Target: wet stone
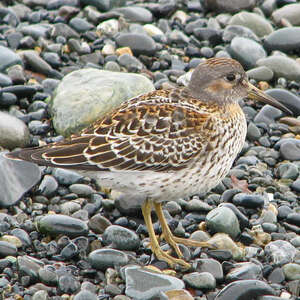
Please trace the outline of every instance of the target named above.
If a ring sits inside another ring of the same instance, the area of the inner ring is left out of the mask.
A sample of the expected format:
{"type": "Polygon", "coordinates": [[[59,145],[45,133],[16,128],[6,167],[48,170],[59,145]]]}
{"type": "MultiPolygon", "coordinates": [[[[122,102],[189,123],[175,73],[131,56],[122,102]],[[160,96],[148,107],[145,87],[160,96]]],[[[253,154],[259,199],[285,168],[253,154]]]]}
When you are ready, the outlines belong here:
{"type": "Polygon", "coordinates": [[[256,3],[255,0],[242,0],[235,3],[236,2],[229,1],[211,0],[204,0],[203,3],[205,8],[211,10],[215,12],[225,13],[225,12],[229,13],[233,13],[238,12],[242,10],[251,10],[255,7],[256,3]]]}
{"type": "Polygon", "coordinates": [[[64,275],[60,277],[58,281],[58,286],[59,290],[63,293],[72,294],[76,293],[80,288],[80,284],[78,280],[74,277],[70,275],[64,275]]]}
{"type": "Polygon", "coordinates": [[[47,285],[52,286],[56,286],[58,282],[58,276],[54,267],[50,265],[45,265],[45,266],[39,269],[38,272],[39,280],[40,278],[41,282],[47,285]]]}
{"type": "Polygon", "coordinates": [[[58,187],[58,184],[54,177],[49,175],[45,175],[40,185],[39,184],[38,192],[47,197],[54,195],[58,187]]]}
{"type": "Polygon", "coordinates": [[[60,254],[63,258],[67,260],[72,258],[76,256],[79,253],[78,248],[76,244],[72,242],[71,242],[63,248],[60,254]]]}
{"type": "Polygon", "coordinates": [[[31,282],[36,282],[38,278],[38,273],[39,269],[43,267],[44,265],[45,264],[41,261],[35,258],[26,255],[24,256],[18,256],[17,260],[17,264],[19,272],[22,276],[27,275],[25,276],[29,276],[31,282]]]}
{"type": "Polygon", "coordinates": [[[297,192],[300,192],[300,180],[299,179],[295,181],[294,181],[291,186],[292,189],[297,192]]]}
{"type": "Polygon", "coordinates": [[[69,25],[78,32],[81,33],[83,33],[89,30],[91,30],[94,26],[88,22],[84,19],[75,17],[70,20],[69,25]]]}
{"type": "Polygon", "coordinates": [[[225,279],[228,282],[230,282],[238,280],[257,279],[261,279],[262,275],[262,269],[260,265],[258,264],[253,263],[249,262],[244,262],[246,263],[238,263],[234,264],[234,267],[226,274],[225,279]]]}
{"type": "Polygon", "coordinates": [[[32,299],[33,300],[47,300],[48,298],[48,292],[45,290],[38,290],[40,291],[36,291],[33,296],[32,299]]]}
{"type": "Polygon", "coordinates": [[[81,290],[80,292],[75,295],[73,299],[76,300],[97,300],[98,298],[96,294],[91,292],[92,291],[86,290],[81,290]]]}
{"type": "Polygon", "coordinates": [[[244,26],[252,30],[258,37],[262,37],[269,34],[274,31],[270,23],[263,17],[255,13],[244,12],[240,12],[240,13],[234,15],[231,19],[229,23],[231,25],[239,25],[244,26]]]}
{"type": "Polygon", "coordinates": [[[286,139],[286,140],[284,139],[280,145],[280,154],[282,157],[284,159],[292,161],[296,161],[300,160],[300,151],[299,153],[300,147],[300,142],[299,144],[298,140],[286,139]]]}
{"type": "Polygon", "coordinates": [[[112,225],[110,221],[106,218],[100,214],[95,214],[97,215],[92,216],[89,220],[88,224],[90,229],[94,231],[95,233],[100,234],[104,233],[105,229],[112,225]]]}
{"type": "Polygon", "coordinates": [[[16,237],[21,241],[24,246],[29,246],[33,243],[32,242],[30,238],[28,233],[24,230],[20,228],[14,228],[11,232],[12,235],[16,237]]]}
{"type": "Polygon", "coordinates": [[[283,115],[281,111],[280,110],[269,105],[264,105],[263,107],[254,118],[254,123],[264,123],[268,125],[274,123],[276,119],[283,115]]]}
{"type": "MultiPolygon", "coordinates": [[[[15,117],[8,114],[0,111],[0,136],[1,134],[0,146],[1,146],[8,149],[13,149],[17,147],[25,147],[29,142],[29,131],[25,123],[15,117]]],[[[0,101],[0,106],[1,104],[1,99],[0,101]]]]}
{"type": "Polygon", "coordinates": [[[287,215],[286,222],[289,222],[287,223],[292,224],[300,227],[300,213],[291,213],[287,215]]]}
{"type": "Polygon", "coordinates": [[[0,73],[0,87],[3,87],[12,85],[12,81],[10,77],[4,74],[0,73]]]}
{"type": "Polygon", "coordinates": [[[244,26],[238,25],[227,25],[223,33],[223,40],[226,42],[230,42],[236,37],[242,37],[246,38],[259,42],[259,39],[254,32],[250,29],[244,26]]]}
{"type": "Polygon", "coordinates": [[[247,71],[248,78],[253,79],[257,81],[268,81],[272,80],[272,79],[274,75],[273,71],[269,68],[265,66],[263,66],[259,67],[253,68],[247,71]]]}
{"type": "Polygon", "coordinates": [[[21,65],[22,63],[20,56],[10,49],[1,45],[0,46],[0,72],[6,71],[5,70],[9,67],[17,64],[21,65]]]}
{"type": "Polygon", "coordinates": [[[112,268],[116,266],[122,266],[127,264],[128,262],[128,256],[124,253],[120,251],[112,249],[99,249],[93,251],[89,254],[88,259],[91,265],[95,268],[101,270],[105,270],[108,268],[112,268]]]}
{"type": "Polygon", "coordinates": [[[0,241],[0,257],[2,258],[8,256],[16,256],[17,254],[17,247],[13,244],[6,241],[0,241]]]}
{"type": "Polygon", "coordinates": [[[95,193],[95,191],[91,186],[83,184],[72,184],[69,188],[71,192],[72,192],[78,195],[79,196],[85,197],[89,196],[94,193],[95,193]]]}
{"type": "Polygon", "coordinates": [[[275,295],[275,291],[271,288],[272,287],[263,281],[257,280],[237,280],[227,285],[219,292],[215,298],[215,300],[219,300],[240,299],[254,299],[259,296],[268,295],[275,295]]]}
{"type": "Polygon", "coordinates": [[[266,92],[267,94],[273,97],[286,106],[297,116],[300,115],[300,97],[297,97],[296,95],[289,91],[284,89],[277,88],[275,89],[270,89],[267,91],[266,92]]]}
{"type": "Polygon", "coordinates": [[[135,232],[128,229],[127,228],[116,225],[111,225],[105,229],[103,236],[103,241],[106,245],[111,244],[112,247],[117,249],[120,250],[134,250],[138,249],[140,242],[140,240],[138,236],[135,232]]]}
{"type": "Polygon", "coordinates": [[[298,168],[295,164],[291,163],[283,163],[279,165],[277,169],[277,174],[278,174],[280,178],[286,179],[290,179],[295,180],[298,176],[299,173],[298,168]]]}
{"type": "Polygon", "coordinates": [[[286,280],[300,280],[300,264],[293,263],[289,263],[283,266],[283,270],[286,280]]]}
{"type": "Polygon", "coordinates": [[[116,41],[119,47],[130,47],[130,48],[135,55],[146,55],[150,56],[155,54],[156,49],[156,45],[154,40],[150,37],[146,35],[135,33],[121,33],[116,39],[116,41]]]}
{"type": "Polygon", "coordinates": [[[192,272],[194,273],[185,274],[183,277],[183,281],[189,286],[193,288],[200,289],[214,289],[216,286],[216,280],[212,274],[208,272],[192,272]]]}
{"type": "Polygon", "coordinates": [[[299,81],[300,79],[300,65],[295,60],[288,57],[277,55],[273,55],[268,57],[259,59],[257,62],[257,66],[265,66],[269,68],[274,72],[274,76],[277,78],[283,77],[290,80],[294,80],[299,81]]]}
{"type": "Polygon", "coordinates": [[[122,14],[124,17],[132,22],[145,23],[151,23],[152,21],[152,14],[149,10],[142,7],[135,6],[132,6],[128,7],[120,7],[113,10],[114,11],[122,14]]]}
{"type": "Polygon", "coordinates": [[[265,51],[261,45],[255,41],[247,38],[239,37],[235,37],[231,42],[230,46],[228,49],[229,54],[235,59],[239,61],[243,66],[246,69],[250,69],[256,66],[256,62],[260,59],[265,58],[267,55],[265,51]]]}
{"type": "Polygon", "coordinates": [[[200,273],[204,272],[208,272],[211,273],[216,280],[216,281],[221,282],[223,279],[223,270],[221,264],[217,260],[213,259],[197,259],[195,263],[195,270],[200,273]]]}
{"type": "Polygon", "coordinates": [[[225,207],[218,207],[209,212],[206,217],[206,223],[208,228],[213,232],[223,232],[229,234],[232,238],[236,238],[240,233],[240,229],[238,220],[236,216],[233,211],[229,208],[225,207]]]}
{"type": "Polygon", "coordinates": [[[247,132],[247,137],[250,141],[254,141],[258,140],[261,136],[261,133],[258,127],[252,122],[251,121],[248,125],[247,132]]]}
{"type": "Polygon", "coordinates": [[[284,273],[282,269],[282,268],[277,267],[279,268],[276,268],[270,273],[268,277],[268,281],[270,281],[272,283],[282,283],[285,279],[284,273]]]}
{"type": "Polygon", "coordinates": [[[287,52],[299,49],[300,45],[300,28],[298,27],[289,27],[287,28],[283,28],[279,29],[267,36],[265,40],[264,41],[264,47],[270,51],[277,50],[285,52],[287,52]]]}
{"type": "Polygon", "coordinates": [[[66,185],[71,185],[77,183],[78,183],[83,180],[84,177],[78,173],[74,171],[60,168],[54,168],[52,174],[55,177],[59,184],[66,185]]]}
{"type": "Polygon", "coordinates": [[[261,195],[257,194],[253,194],[239,193],[234,196],[232,200],[235,205],[238,206],[242,206],[246,208],[253,208],[255,209],[263,207],[265,201],[263,197],[261,195]]]}
{"type": "Polygon", "coordinates": [[[41,175],[40,170],[37,165],[24,161],[20,161],[10,160],[0,155],[0,184],[1,188],[0,201],[0,207],[9,207],[16,204],[19,199],[33,186],[40,180],[41,175]]]}
{"type": "Polygon", "coordinates": [[[299,15],[300,11],[300,4],[289,4],[291,5],[286,5],[276,10],[272,13],[272,17],[277,24],[279,24],[280,23],[282,19],[286,19],[293,25],[300,25],[299,15]]]}
{"type": "Polygon", "coordinates": [[[277,240],[267,244],[265,248],[265,252],[266,254],[271,256],[273,262],[277,265],[281,265],[285,264],[289,262],[292,262],[297,252],[297,249],[290,243],[286,241],[282,240],[277,240]]]}
{"type": "Polygon", "coordinates": [[[125,275],[126,285],[125,294],[138,300],[149,300],[158,295],[162,292],[175,289],[180,289],[184,288],[184,282],[181,280],[175,277],[146,270],[133,266],[135,267],[125,267],[125,275]]]}
{"type": "Polygon", "coordinates": [[[88,232],[88,227],[86,223],[78,219],[69,216],[63,215],[46,215],[37,221],[37,226],[38,230],[42,233],[51,235],[56,236],[62,234],[72,237],[74,237],[82,235],[86,235],[88,232]]]}

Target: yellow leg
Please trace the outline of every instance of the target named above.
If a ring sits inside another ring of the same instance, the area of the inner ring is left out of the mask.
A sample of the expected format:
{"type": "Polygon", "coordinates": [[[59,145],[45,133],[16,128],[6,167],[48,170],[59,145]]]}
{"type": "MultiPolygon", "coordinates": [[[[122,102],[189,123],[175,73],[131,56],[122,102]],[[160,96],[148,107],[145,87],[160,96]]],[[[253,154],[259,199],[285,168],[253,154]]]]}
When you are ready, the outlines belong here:
{"type": "Polygon", "coordinates": [[[190,268],[190,265],[186,262],[184,260],[175,258],[170,255],[161,249],[158,242],[157,238],[156,238],[151,217],[151,212],[152,204],[151,202],[147,200],[142,206],[142,211],[144,218],[146,226],[148,230],[152,252],[156,255],[156,257],[160,260],[166,261],[171,267],[175,267],[176,264],[183,266],[185,268],[190,268]]]}
{"type": "Polygon", "coordinates": [[[183,244],[190,247],[199,247],[214,248],[213,245],[207,242],[201,242],[189,239],[180,238],[173,235],[169,227],[163,214],[163,212],[161,203],[154,203],[154,207],[160,223],[162,227],[162,230],[164,238],[170,246],[172,246],[176,252],[179,257],[182,257],[182,254],[177,244],[178,243],[183,244]]]}

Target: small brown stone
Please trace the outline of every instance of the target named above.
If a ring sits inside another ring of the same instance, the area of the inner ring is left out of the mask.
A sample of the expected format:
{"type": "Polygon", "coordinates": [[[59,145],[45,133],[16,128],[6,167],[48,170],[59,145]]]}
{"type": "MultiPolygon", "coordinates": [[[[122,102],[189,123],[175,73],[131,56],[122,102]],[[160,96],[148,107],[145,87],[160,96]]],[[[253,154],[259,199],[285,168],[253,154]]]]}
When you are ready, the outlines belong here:
{"type": "Polygon", "coordinates": [[[165,294],[168,298],[168,300],[192,300],[194,299],[192,295],[186,290],[182,290],[184,289],[180,290],[170,290],[165,292],[165,294]]]}
{"type": "Polygon", "coordinates": [[[131,48],[127,47],[122,47],[117,49],[116,50],[116,55],[120,56],[120,55],[124,54],[128,54],[132,56],[133,56],[133,52],[132,52],[131,48]]]}

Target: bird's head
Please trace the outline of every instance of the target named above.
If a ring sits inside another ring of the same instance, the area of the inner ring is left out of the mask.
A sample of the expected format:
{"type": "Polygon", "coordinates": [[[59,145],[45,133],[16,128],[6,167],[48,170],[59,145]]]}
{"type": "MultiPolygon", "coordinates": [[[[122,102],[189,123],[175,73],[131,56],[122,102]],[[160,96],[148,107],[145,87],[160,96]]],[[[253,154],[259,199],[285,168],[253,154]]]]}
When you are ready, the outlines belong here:
{"type": "Polygon", "coordinates": [[[239,101],[241,99],[247,97],[273,106],[289,114],[293,114],[291,111],[278,101],[257,88],[249,82],[246,74],[240,63],[235,60],[227,58],[213,58],[205,61],[197,66],[192,75],[188,88],[191,95],[195,98],[201,99],[201,101],[213,102],[219,105],[224,105],[239,101]]]}

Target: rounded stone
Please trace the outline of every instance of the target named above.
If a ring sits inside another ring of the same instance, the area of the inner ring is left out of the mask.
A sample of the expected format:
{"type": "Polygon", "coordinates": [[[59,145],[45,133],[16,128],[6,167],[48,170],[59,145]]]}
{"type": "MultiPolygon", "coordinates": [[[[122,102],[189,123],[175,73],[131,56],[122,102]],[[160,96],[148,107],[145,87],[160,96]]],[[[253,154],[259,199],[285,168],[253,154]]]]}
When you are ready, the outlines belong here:
{"type": "Polygon", "coordinates": [[[155,54],[156,50],[156,44],[154,40],[149,36],[143,34],[135,33],[121,33],[116,39],[116,41],[119,47],[129,47],[136,56],[141,55],[146,55],[150,56],[155,54]]]}
{"type": "Polygon", "coordinates": [[[82,235],[87,235],[88,231],[88,227],[86,223],[78,219],[69,216],[63,215],[56,215],[48,215],[44,216],[37,221],[37,228],[41,233],[48,234],[52,236],[56,236],[60,234],[66,235],[72,237],[76,237],[82,235]]]}
{"type": "Polygon", "coordinates": [[[233,211],[229,208],[225,207],[218,207],[209,212],[206,217],[206,224],[208,228],[209,229],[213,232],[221,232],[229,234],[232,238],[236,238],[240,233],[240,229],[238,220],[236,216],[233,211]]]}
{"type": "Polygon", "coordinates": [[[97,300],[98,298],[96,294],[91,292],[92,291],[85,290],[83,290],[81,291],[74,296],[73,300],[97,300]]]}
{"type": "Polygon", "coordinates": [[[283,77],[289,80],[293,80],[298,81],[300,80],[300,64],[295,61],[294,59],[287,57],[279,55],[273,55],[268,57],[259,59],[257,62],[257,66],[265,66],[272,70],[273,71],[276,78],[283,77]]]}
{"type": "Polygon", "coordinates": [[[135,96],[152,91],[154,87],[150,80],[143,76],[138,74],[132,74],[93,69],[88,68],[72,72],[64,77],[57,89],[53,98],[50,103],[51,112],[53,119],[53,123],[56,130],[59,134],[66,136],[79,131],[105,115],[117,107],[123,102],[135,96]]]}
{"type": "Polygon", "coordinates": [[[272,17],[277,24],[280,24],[282,20],[282,19],[286,19],[293,25],[300,25],[300,21],[299,17],[300,11],[300,5],[298,2],[297,4],[293,4],[285,5],[282,7],[276,10],[272,13],[272,17]]]}
{"type": "Polygon", "coordinates": [[[240,299],[254,299],[258,297],[258,296],[269,295],[275,295],[275,291],[271,288],[272,287],[263,281],[257,280],[237,280],[227,285],[219,292],[215,298],[215,300],[219,300],[240,299]]]}
{"type": "Polygon", "coordinates": [[[112,268],[116,266],[122,266],[127,264],[129,260],[127,255],[124,253],[120,251],[112,249],[98,249],[93,251],[89,254],[88,259],[91,265],[95,268],[101,270],[105,270],[108,268],[112,268]]]}
{"type": "Polygon", "coordinates": [[[265,38],[264,43],[265,48],[269,50],[270,51],[277,50],[285,52],[287,52],[299,49],[300,45],[300,28],[298,27],[288,27],[286,28],[282,28],[275,31],[265,38]]]}
{"type": "Polygon", "coordinates": [[[120,250],[137,250],[140,244],[140,240],[137,234],[134,232],[124,227],[116,225],[111,225],[105,229],[103,236],[103,242],[108,245],[108,244],[112,244],[112,247],[117,249],[120,250]]]}
{"type": "Polygon", "coordinates": [[[16,246],[13,244],[6,241],[0,241],[0,257],[2,258],[8,256],[16,256],[18,251],[16,246]]]}
{"type": "Polygon", "coordinates": [[[272,32],[273,32],[273,29],[269,21],[263,17],[255,13],[251,13],[247,12],[244,11],[234,15],[230,20],[229,24],[232,25],[241,25],[246,27],[252,30],[258,37],[262,37],[268,35],[272,32]]]}
{"type": "Polygon", "coordinates": [[[183,281],[188,285],[193,288],[200,289],[214,289],[216,286],[216,280],[212,274],[208,272],[192,272],[194,273],[185,274],[183,277],[183,281]]]}
{"type": "Polygon", "coordinates": [[[11,66],[15,65],[17,64],[22,65],[22,61],[20,57],[20,56],[10,49],[4,46],[0,45],[0,72],[2,72],[4,71],[11,66]]]}
{"type": "Polygon", "coordinates": [[[236,206],[242,206],[248,208],[259,208],[263,207],[264,203],[265,202],[263,197],[261,195],[257,194],[252,194],[241,193],[234,195],[234,196],[232,200],[233,202],[236,206]]]}
{"type": "Polygon", "coordinates": [[[286,280],[300,280],[300,265],[295,263],[289,263],[283,266],[283,270],[286,280]]]}
{"type": "Polygon", "coordinates": [[[271,256],[273,262],[277,265],[281,265],[285,264],[289,262],[292,262],[297,252],[297,249],[290,243],[286,241],[282,240],[278,240],[268,243],[265,247],[265,252],[266,254],[271,256]]]}
{"type": "Polygon", "coordinates": [[[247,71],[248,78],[251,78],[257,81],[268,81],[272,80],[272,79],[274,75],[273,71],[269,68],[265,66],[263,66],[259,67],[253,68],[247,71]]]}
{"type": "Polygon", "coordinates": [[[0,140],[0,144],[3,148],[12,149],[19,147],[23,148],[24,147],[29,144],[29,132],[28,128],[25,123],[17,118],[6,113],[0,111],[0,134],[1,138],[0,140]]]}
{"type": "Polygon", "coordinates": [[[250,69],[256,66],[256,62],[260,59],[265,58],[267,55],[265,51],[261,45],[255,41],[247,38],[241,37],[235,37],[231,42],[230,46],[228,49],[229,54],[235,59],[239,61],[243,66],[246,69],[250,69]]]}

